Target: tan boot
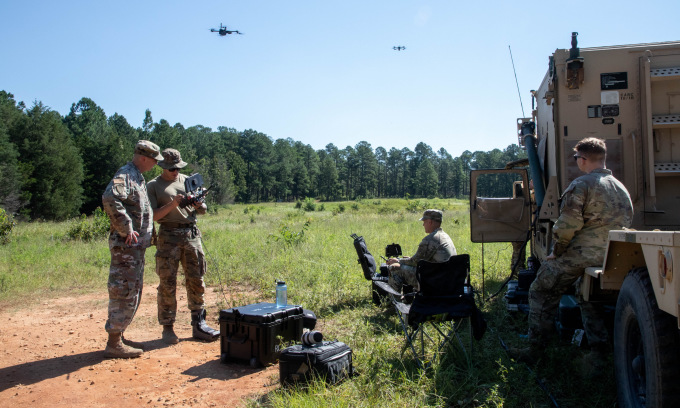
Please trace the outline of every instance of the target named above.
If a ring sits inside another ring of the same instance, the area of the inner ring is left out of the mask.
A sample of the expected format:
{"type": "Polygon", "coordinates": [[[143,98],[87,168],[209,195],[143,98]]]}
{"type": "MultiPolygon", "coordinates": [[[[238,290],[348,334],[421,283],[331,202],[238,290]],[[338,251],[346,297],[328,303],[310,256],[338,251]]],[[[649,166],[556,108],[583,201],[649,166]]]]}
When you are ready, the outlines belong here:
{"type": "Polygon", "coordinates": [[[135,358],[141,356],[143,350],[131,347],[124,344],[121,339],[122,336],[121,333],[109,333],[109,337],[106,348],[104,352],[104,358],[135,358]]]}
{"type": "Polygon", "coordinates": [[[179,343],[179,339],[177,335],[175,334],[173,329],[173,325],[172,324],[170,325],[163,325],[162,340],[167,344],[175,344],[179,343]]]}
{"type": "Polygon", "coordinates": [[[127,339],[124,335],[124,333],[121,333],[121,340],[124,345],[132,347],[137,349],[144,350],[144,348],[143,343],[130,340],[127,339]]]}

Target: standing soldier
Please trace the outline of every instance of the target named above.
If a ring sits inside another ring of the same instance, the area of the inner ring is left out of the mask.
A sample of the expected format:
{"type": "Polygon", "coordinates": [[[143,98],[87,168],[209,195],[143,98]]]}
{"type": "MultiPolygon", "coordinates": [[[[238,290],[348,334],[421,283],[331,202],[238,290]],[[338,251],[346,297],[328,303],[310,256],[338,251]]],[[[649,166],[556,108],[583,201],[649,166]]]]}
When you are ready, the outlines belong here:
{"type": "Polygon", "coordinates": [[[162,340],[170,345],[180,342],[174,331],[177,307],[176,292],[178,267],[181,261],[186,281],[188,306],[191,311],[193,338],[211,341],[218,339],[220,332],[209,327],[205,321],[206,314],[204,299],[205,286],[203,278],[206,271],[206,263],[201,242],[201,234],[196,225],[196,214],[206,214],[207,207],[204,202],[188,202],[185,197],[186,191],[184,183],[186,176],[178,172],[188,164],[181,159],[180,152],[174,149],[166,149],[162,152],[163,160],[157,164],[164,169],[162,174],[148,183],[150,203],[154,211],[154,220],[160,224],[157,243],[156,262],[156,271],[160,279],[157,297],[159,322],[163,327],[162,340]]]}
{"type": "Polygon", "coordinates": [[[151,169],[163,158],[160,154],[160,147],[146,140],[140,140],[135,147],[133,160],[118,170],[104,192],[102,198],[103,207],[110,219],[111,225],[109,244],[111,260],[108,284],[109,299],[108,316],[105,328],[109,335],[104,355],[108,358],[131,358],[140,356],[143,352],[141,344],[124,339],[123,333],[132,321],[140,302],[142,293],[145,255],[146,248],[150,247],[153,224],[153,214],[148,198],[145,181],[141,174],[151,169]]]}

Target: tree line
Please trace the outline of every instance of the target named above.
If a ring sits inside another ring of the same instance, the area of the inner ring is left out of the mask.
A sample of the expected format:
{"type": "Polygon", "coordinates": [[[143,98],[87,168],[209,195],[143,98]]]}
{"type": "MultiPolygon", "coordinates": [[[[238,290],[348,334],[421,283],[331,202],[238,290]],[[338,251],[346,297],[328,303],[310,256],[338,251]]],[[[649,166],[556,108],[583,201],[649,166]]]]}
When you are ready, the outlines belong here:
{"type": "MultiPolygon", "coordinates": [[[[226,127],[218,127],[216,131],[200,125],[185,128],[180,122],[172,125],[163,118],[155,123],[148,109],[141,128],[132,127],[123,116],[116,113],[109,117],[93,100],[86,98],[72,104],[69,113],[63,116],[37,100],[31,107],[16,101],[11,93],[0,90],[0,206],[8,212],[29,219],[62,220],[82,213],[91,214],[101,203],[101,194],[117,169],[131,159],[137,140],[148,139],[163,148],[171,147],[179,150],[184,161],[190,164],[184,171],[188,173],[199,172],[212,188],[209,199],[212,203],[223,204],[231,202],[293,201],[311,197],[326,201],[351,200],[362,198],[423,197],[462,198],[469,194],[469,169],[474,168],[501,168],[508,162],[523,157],[525,153],[515,144],[488,152],[464,152],[458,157],[452,157],[443,147],[436,151],[425,143],[419,142],[414,149],[373,147],[366,140],[342,149],[329,142],[324,149],[314,150],[310,145],[290,139],[275,139],[251,129],[240,131],[226,127]]],[[[160,173],[160,168],[156,167],[145,175],[148,181],[160,173]]]]}

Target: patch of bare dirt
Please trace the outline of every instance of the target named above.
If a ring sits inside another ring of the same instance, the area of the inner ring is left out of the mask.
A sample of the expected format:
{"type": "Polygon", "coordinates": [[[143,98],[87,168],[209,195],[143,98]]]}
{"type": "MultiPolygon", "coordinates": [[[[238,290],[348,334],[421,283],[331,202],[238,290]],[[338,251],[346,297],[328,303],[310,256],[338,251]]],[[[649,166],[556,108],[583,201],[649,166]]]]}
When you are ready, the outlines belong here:
{"type": "MultiPolygon", "coordinates": [[[[122,406],[128,407],[203,406],[242,406],[247,400],[258,398],[278,387],[278,365],[253,370],[246,364],[221,364],[219,340],[211,343],[196,341],[191,338],[190,314],[186,306],[186,295],[183,288],[178,287],[178,314],[175,330],[181,341],[176,345],[167,345],[160,340],[162,328],[158,325],[156,315],[156,285],[145,285],[142,302],[134,320],[125,333],[127,339],[142,342],[146,351],[140,358],[127,360],[102,358],[107,336],[104,327],[107,316],[108,298],[106,292],[94,294],[46,300],[36,305],[0,311],[0,406],[7,407],[15,406],[48,407],[60,406],[95,407],[122,406]]],[[[212,327],[219,328],[217,309],[211,308],[207,318],[212,327]]],[[[206,290],[206,304],[214,305],[220,293],[211,290],[206,290]]]]}

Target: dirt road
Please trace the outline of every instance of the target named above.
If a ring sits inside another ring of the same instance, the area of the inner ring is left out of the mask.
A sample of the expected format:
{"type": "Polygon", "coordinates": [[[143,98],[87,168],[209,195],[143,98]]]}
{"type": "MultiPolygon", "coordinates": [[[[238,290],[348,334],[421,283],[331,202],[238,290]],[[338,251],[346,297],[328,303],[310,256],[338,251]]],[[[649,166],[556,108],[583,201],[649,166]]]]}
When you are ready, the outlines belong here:
{"type": "MultiPolygon", "coordinates": [[[[143,343],[146,351],[141,358],[127,360],[102,358],[107,335],[104,329],[108,299],[106,291],[95,294],[39,301],[22,308],[5,308],[0,313],[0,407],[53,407],[57,406],[86,407],[124,406],[128,407],[239,406],[249,399],[260,398],[278,386],[278,365],[253,370],[246,364],[221,364],[219,360],[219,342],[207,343],[191,340],[190,312],[186,309],[186,295],[183,288],[178,288],[178,313],[176,332],[182,341],[176,345],[167,345],[160,340],[161,329],[156,320],[155,286],[147,285],[144,289],[142,303],[132,324],[126,332],[126,338],[143,343]]],[[[216,305],[217,292],[207,290],[206,301],[208,305],[216,305]]],[[[211,309],[208,316],[209,322],[213,327],[218,327],[216,309],[211,309]]]]}

